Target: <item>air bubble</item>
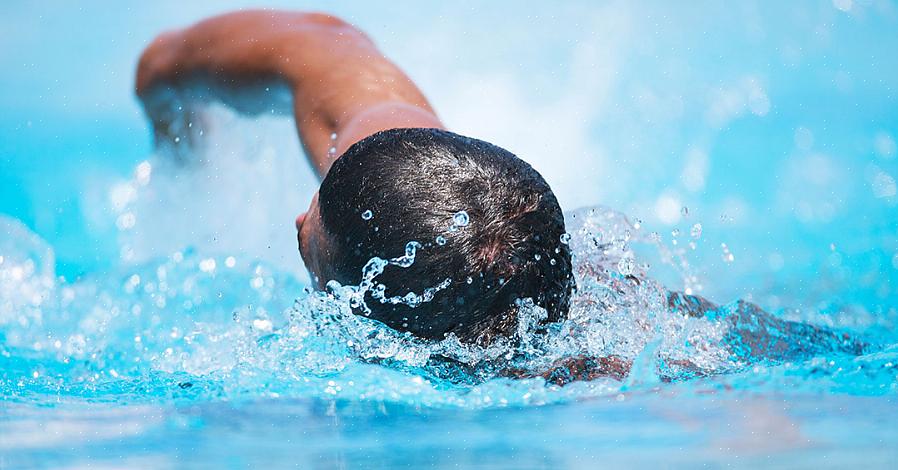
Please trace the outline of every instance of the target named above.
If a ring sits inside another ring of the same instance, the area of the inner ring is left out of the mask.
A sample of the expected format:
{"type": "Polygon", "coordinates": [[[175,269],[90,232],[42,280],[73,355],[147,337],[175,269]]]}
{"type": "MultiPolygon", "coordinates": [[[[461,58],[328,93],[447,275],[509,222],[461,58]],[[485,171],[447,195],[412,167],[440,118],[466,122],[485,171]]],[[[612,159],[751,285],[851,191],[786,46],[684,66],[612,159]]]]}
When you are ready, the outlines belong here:
{"type": "Polygon", "coordinates": [[[435,240],[438,246],[443,246],[445,245],[447,241],[446,238],[441,235],[438,235],[435,240]]]}
{"type": "Polygon", "coordinates": [[[370,210],[365,210],[361,215],[362,219],[365,220],[371,220],[373,217],[373,212],[370,210]]]}
{"type": "Polygon", "coordinates": [[[560,236],[560,241],[561,243],[566,245],[570,243],[572,237],[570,233],[565,233],[560,236]]]}

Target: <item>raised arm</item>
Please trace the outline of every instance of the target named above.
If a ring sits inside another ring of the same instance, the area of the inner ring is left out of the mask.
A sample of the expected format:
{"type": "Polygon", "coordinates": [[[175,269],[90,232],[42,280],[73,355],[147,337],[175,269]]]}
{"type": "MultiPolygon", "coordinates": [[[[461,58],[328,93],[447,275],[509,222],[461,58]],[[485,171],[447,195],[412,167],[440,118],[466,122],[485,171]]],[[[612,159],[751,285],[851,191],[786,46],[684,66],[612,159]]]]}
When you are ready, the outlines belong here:
{"type": "Polygon", "coordinates": [[[354,143],[380,130],[404,127],[443,127],[422,93],[398,67],[383,56],[362,32],[336,17],[321,14],[258,10],[230,13],[205,20],[186,29],[162,34],[143,52],[137,71],[136,92],[153,124],[158,146],[165,139],[181,140],[175,121],[190,124],[193,103],[217,99],[243,113],[255,114],[273,111],[291,101],[281,99],[278,90],[287,90],[292,96],[292,108],[302,145],[321,178],[326,174],[334,158],[354,143]],[[332,142],[331,134],[337,134],[336,142],[332,142]],[[327,151],[333,144],[336,152],[327,151]]]}

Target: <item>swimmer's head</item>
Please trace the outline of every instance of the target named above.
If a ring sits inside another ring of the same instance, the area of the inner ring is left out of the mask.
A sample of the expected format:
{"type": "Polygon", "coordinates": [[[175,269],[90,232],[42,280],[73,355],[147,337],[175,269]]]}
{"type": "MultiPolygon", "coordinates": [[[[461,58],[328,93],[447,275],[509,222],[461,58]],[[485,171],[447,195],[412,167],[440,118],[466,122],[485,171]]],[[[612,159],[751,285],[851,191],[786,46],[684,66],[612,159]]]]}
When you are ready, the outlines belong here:
{"type": "Polygon", "coordinates": [[[347,286],[361,283],[363,266],[374,256],[386,259],[402,256],[409,241],[421,244],[411,267],[388,266],[374,281],[386,286],[385,297],[403,296],[410,292],[421,295],[429,288],[440,286],[431,300],[413,307],[403,304],[383,303],[366,293],[365,302],[372,312],[368,315],[400,331],[409,331],[423,338],[441,339],[450,332],[467,342],[489,343],[495,336],[512,334],[517,324],[516,299],[529,298],[548,311],[548,321],[558,321],[567,313],[573,282],[570,248],[562,240],[565,229],[563,215],[554,194],[538,172],[511,153],[486,142],[435,129],[395,129],[377,133],[351,146],[331,167],[309,212],[297,220],[302,257],[320,287],[331,278],[347,286]]]}

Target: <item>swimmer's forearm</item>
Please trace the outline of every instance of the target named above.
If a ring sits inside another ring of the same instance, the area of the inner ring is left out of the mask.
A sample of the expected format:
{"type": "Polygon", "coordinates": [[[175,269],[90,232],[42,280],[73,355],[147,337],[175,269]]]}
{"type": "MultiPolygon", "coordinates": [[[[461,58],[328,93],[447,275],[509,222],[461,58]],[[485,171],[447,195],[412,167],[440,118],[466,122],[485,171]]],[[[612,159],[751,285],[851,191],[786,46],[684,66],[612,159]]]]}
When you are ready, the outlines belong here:
{"type": "Polygon", "coordinates": [[[520,379],[542,377],[549,383],[561,386],[576,381],[590,381],[602,377],[612,378],[619,381],[624,379],[628,374],[632,365],[630,361],[617,356],[593,357],[580,355],[568,357],[558,360],[547,369],[543,371],[533,371],[511,368],[500,371],[501,376],[520,379]]]}
{"type": "Polygon", "coordinates": [[[334,145],[337,155],[355,142],[379,130],[397,127],[442,127],[424,96],[402,71],[383,56],[363,33],[339,19],[326,15],[268,11],[249,11],[223,15],[203,21],[185,30],[161,35],[142,55],[138,69],[136,90],[153,121],[171,107],[171,90],[177,90],[199,99],[218,99],[243,112],[253,112],[241,103],[253,103],[260,112],[278,105],[277,94],[254,93],[253,100],[236,100],[237,91],[254,89],[260,92],[282,84],[293,96],[293,107],[297,128],[306,151],[321,176],[325,174],[333,158],[327,150],[334,145]],[[336,142],[330,141],[333,133],[337,134],[336,142]]]}

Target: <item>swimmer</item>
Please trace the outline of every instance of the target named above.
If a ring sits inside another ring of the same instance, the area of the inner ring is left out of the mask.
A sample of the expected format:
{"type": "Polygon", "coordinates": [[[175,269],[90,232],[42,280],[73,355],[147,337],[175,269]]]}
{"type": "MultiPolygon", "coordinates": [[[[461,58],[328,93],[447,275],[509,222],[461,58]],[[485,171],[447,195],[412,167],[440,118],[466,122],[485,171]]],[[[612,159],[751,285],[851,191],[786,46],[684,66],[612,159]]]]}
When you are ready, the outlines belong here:
{"type": "Polygon", "coordinates": [[[360,285],[366,264],[373,256],[391,260],[405,254],[408,242],[417,242],[413,263],[406,267],[390,265],[375,280],[386,289],[367,291],[358,311],[391,327],[427,339],[442,339],[451,333],[464,342],[485,345],[516,330],[518,299],[529,298],[548,312],[546,323],[565,319],[574,283],[569,246],[562,241],[565,230],[563,213],[549,185],[537,171],[515,155],[493,144],[447,131],[421,91],[362,31],[330,15],[265,10],[236,12],[207,19],[186,29],[162,34],[149,45],[139,60],[135,89],[153,126],[157,146],[186,154],[197,141],[193,110],[204,101],[220,101],[245,114],[267,113],[284,106],[282,90],[288,91],[302,147],[322,182],[307,211],[296,218],[299,252],[317,288],[324,289],[331,279],[343,285],[360,285]]]}
{"type": "MultiPolygon", "coordinates": [[[[147,47],[139,61],[135,89],[153,126],[157,147],[178,156],[189,155],[200,139],[201,116],[195,112],[204,102],[219,101],[246,115],[292,111],[301,143],[321,182],[307,212],[295,218],[300,255],[318,290],[334,279],[342,285],[359,285],[371,257],[401,260],[386,266],[354,311],[425,339],[440,340],[451,334],[467,344],[490,345],[496,338],[513,336],[517,325],[519,299],[529,299],[547,311],[544,324],[565,320],[575,284],[562,211],[550,187],[538,172],[516,156],[494,144],[448,132],[421,91],[397,66],[385,57],[364,33],[341,19],[323,14],[259,10],[232,13],[210,18],[185,29],[162,34],[147,47]],[[406,253],[415,255],[411,265],[401,261],[406,253]]],[[[781,320],[744,301],[726,316],[732,325],[734,355],[740,351],[776,359],[794,353],[803,343],[790,344],[782,339],[794,334],[810,343],[835,343],[848,352],[861,350],[864,344],[821,328],[781,320]]],[[[570,357],[543,371],[503,370],[504,375],[515,377],[541,376],[557,384],[606,376],[624,378],[632,364],[620,358],[570,357]]],[[[722,308],[699,297],[671,292],[668,301],[671,313],[697,317],[721,317],[722,308]]],[[[686,362],[680,366],[702,376],[702,370],[686,362]]]]}

